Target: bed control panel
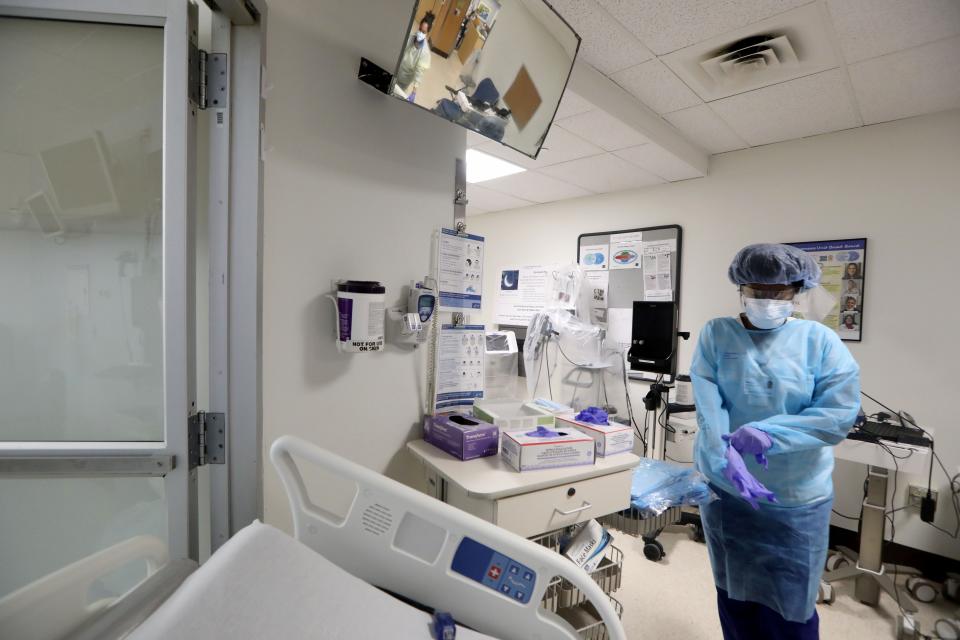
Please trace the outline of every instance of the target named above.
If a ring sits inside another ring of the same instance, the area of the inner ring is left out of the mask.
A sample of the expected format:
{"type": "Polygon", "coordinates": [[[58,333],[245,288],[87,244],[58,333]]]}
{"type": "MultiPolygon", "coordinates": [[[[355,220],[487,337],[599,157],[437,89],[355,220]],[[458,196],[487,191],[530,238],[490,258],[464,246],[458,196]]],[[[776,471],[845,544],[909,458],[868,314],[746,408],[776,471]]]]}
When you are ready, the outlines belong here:
{"type": "Polygon", "coordinates": [[[536,580],[536,574],[532,569],[466,536],[461,542],[454,556],[451,567],[453,571],[498,592],[502,595],[524,604],[529,603],[536,580]]]}

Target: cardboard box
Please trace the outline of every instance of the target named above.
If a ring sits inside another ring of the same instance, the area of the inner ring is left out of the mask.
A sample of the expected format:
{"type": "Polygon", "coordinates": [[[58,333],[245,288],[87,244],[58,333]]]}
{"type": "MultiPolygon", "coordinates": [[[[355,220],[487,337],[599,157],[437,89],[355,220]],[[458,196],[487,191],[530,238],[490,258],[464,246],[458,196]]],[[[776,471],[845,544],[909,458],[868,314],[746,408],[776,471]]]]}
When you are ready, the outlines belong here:
{"type": "Polygon", "coordinates": [[[557,428],[576,429],[591,437],[595,442],[597,457],[605,457],[627,452],[632,452],[634,445],[634,431],[630,426],[617,423],[606,425],[598,425],[581,422],[569,416],[565,417],[557,417],[556,422],[557,428]]]}
{"type": "Polygon", "coordinates": [[[595,458],[595,446],[592,438],[575,429],[565,429],[557,430],[539,426],[536,430],[503,432],[501,444],[501,455],[505,462],[518,471],[524,471],[572,466],[593,465],[595,458]]]}
{"type": "Polygon", "coordinates": [[[495,425],[502,430],[535,430],[537,426],[554,427],[554,416],[547,411],[530,404],[518,401],[510,402],[481,400],[474,403],[473,410],[474,417],[495,425]]]}
{"type": "Polygon", "coordinates": [[[464,414],[455,413],[424,417],[424,440],[433,445],[462,460],[467,460],[496,455],[498,451],[499,437],[499,427],[464,414]]]}

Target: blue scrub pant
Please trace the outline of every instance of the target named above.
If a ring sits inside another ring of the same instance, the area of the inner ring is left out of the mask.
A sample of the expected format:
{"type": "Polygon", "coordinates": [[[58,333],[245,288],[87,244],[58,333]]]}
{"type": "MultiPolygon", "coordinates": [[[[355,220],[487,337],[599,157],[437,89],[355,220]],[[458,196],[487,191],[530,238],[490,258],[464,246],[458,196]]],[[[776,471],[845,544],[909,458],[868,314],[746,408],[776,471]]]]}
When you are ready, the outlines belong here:
{"type": "Polygon", "coordinates": [[[718,608],[724,640],[819,640],[819,619],[816,610],[808,621],[799,623],[786,620],[774,610],[762,604],[730,599],[725,591],[718,589],[718,608]]]}

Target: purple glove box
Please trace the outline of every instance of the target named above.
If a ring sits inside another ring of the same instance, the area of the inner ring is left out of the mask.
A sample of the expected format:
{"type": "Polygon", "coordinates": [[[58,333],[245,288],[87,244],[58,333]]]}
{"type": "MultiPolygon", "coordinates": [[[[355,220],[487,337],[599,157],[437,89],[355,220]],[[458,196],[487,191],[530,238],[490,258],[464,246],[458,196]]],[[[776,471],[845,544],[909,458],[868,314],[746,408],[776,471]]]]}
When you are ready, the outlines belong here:
{"type": "Polygon", "coordinates": [[[462,460],[466,460],[497,455],[499,447],[499,427],[467,415],[455,413],[424,417],[424,440],[429,443],[462,460]]]}

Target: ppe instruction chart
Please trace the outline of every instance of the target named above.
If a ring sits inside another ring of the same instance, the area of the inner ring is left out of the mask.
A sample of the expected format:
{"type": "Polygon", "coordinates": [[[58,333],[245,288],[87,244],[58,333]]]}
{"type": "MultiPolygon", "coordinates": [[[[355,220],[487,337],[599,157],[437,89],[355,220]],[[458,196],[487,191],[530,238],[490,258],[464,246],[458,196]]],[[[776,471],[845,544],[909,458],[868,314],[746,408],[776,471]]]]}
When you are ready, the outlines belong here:
{"type": "Polygon", "coordinates": [[[485,325],[459,325],[445,324],[441,327],[436,358],[434,388],[435,392],[434,405],[436,411],[446,411],[471,408],[475,400],[482,399],[484,394],[485,325]]]}
{"type": "Polygon", "coordinates": [[[470,234],[461,234],[449,229],[440,229],[437,258],[438,272],[438,291],[441,310],[458,312],[481,309],[484,254],[484,237],[470,234]]]}
{"type": "MultiPolygon", "coordinates": [[[[821,318],[816,316],[809,318],[818,321],[836,331],[842,340],[859,342],[862,338],[863,307],[867,238],[843,240],[787,243],[809,253],[817,262],[821,268],[821,279],[820,290],[806,293],[808,297],[825,293],[829,295],[833,303],[832,308],[821,318]]],[[[799,315],[805,315],[800,310],[799,315]]]]}

